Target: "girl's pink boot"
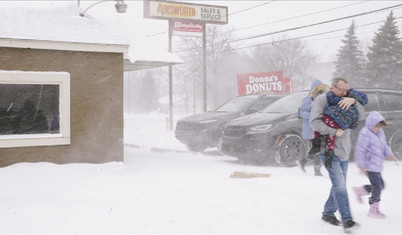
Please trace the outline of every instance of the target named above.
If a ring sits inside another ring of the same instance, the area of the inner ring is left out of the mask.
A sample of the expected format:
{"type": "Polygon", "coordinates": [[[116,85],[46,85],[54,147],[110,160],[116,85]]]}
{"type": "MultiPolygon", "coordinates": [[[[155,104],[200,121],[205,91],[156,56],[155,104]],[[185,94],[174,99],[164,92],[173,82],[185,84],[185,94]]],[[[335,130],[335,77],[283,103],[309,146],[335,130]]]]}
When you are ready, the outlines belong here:
{"type": "Polygon", "coordinates": [[[379,209],[379,202],[375,202],[371,204],[370,207],[368,214],[369,217],[384,219],[386,218],[386,215],[382,213],[379,209]]]}

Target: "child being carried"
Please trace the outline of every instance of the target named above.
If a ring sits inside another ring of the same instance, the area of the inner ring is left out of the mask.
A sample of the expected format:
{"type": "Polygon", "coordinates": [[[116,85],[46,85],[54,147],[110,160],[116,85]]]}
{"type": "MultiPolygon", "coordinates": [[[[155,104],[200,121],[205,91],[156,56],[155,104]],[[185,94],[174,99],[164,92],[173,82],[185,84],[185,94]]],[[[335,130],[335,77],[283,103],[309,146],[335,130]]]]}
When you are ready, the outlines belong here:
{"type": "MultiPolygon", "coordinates": [[[[349,128],[354,129],[358,128],[359,114],[354,104],[350,106],[349,110],[343,109],[337,104],[342,100],[342,97],[336,97],[332,91],[328,91],[326,94],[329,106],[325,109],[322,121],[330,127],[335,128],[340,128],[344,130],[349,128]]],[[[314,130],[314,137],[312,140],[312,147],[309,152],[309,154],[315,154],[320,152],[321,146],[321,139],[324,137],[327,145],[327,149],[325,152],[325,156],[330,157],[334,156],[334,152],[335,142],[336,136],[322,135],[318,132],[314,130]]],[[[364,93],[354,89],[350,89],[345,97],[349,97],[353,98],[363,106],[368,103],[367,95],[364,93]]]]}

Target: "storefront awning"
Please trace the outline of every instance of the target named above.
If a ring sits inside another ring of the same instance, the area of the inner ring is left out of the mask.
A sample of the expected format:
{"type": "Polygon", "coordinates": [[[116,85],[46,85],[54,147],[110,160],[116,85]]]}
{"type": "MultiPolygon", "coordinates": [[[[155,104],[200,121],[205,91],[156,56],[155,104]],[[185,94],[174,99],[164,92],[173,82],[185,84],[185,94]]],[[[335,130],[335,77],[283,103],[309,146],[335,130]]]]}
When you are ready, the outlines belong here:
{"type": "Polygon", "coordinates": [[[131,42],[128,51],[125,55],[124,62],[124,72],[131,71],[160,67],[179,64],[182,64],[183,62],[176,54],[168,52],[168,51],[158,48],[153,45],[148,45],[147,43],[137,40],[139,41],[131,42]]]}

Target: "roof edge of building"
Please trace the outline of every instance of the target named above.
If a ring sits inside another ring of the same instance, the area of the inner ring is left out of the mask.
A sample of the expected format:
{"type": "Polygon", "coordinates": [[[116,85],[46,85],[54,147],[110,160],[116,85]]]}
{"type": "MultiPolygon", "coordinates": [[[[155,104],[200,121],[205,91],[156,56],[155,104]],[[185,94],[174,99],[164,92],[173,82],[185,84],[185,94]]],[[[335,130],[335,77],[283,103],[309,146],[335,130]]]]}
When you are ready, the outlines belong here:
{"type": "Polygon", "coordinates": [[[19,39],[7,38],[0,38],[0,47],[23,48],[38,49],[57,50],[74,51],[97,52],[125,53],[129,52],[128,51],[129,44],[117,44],[95,43],[69,42],[65,42],[46,40],[19,39]]]}

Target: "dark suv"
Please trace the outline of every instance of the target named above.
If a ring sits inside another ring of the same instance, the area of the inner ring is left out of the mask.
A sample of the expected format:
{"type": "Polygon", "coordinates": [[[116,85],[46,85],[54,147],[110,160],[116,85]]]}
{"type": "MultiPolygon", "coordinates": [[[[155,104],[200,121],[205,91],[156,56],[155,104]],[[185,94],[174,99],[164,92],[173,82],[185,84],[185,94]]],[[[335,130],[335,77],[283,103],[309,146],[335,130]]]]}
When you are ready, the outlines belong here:
{"type": "MultiPolygon", "coordinates": [[[[298,158],[305,155],[307,151],[306,146],[306,142],[301,137],[301,121],[298,116],[298,108],[300,107],[302,100],[309,92],[305,91],[289,95],[275,102],[260,112],[235,119],[226,125],[224,130],[220,147],[223,154],[235,157],[241,160],[246,160],[261,163],[275,163],[281,166],[295,166],[298,158]]],[[[391,125],[384,129],[387,140],[394,154],[398,159],[402,159],[402,92],[397,90],[377,89],[364,89],[362,88],[357,90],[367,93],[369,103],[365,107],[366,113],[375,110],[380,112],[391,125]]],[[[358,129],[352,130],[352,146],[354,146],[359,131],[364,125],[364,121],[360,121],[358,129]]],[[[353,152],[350,157],[353,159],[353,152]]]]}
{"type": "Polygon", "coordinates": [[[178,140],[186,145],[188,150],[198,152],[202,152],[209,147],[217,147],[221,137],[223,129],[227,122],[235,118],[262,110],[275,101],[285,96],[282,95],[247,95],[245,96],[238,96],[228,101],[217,108],[208,112],[201,113],[188,116],[182,118],[176,123],[175,135],[178,140]]]}

